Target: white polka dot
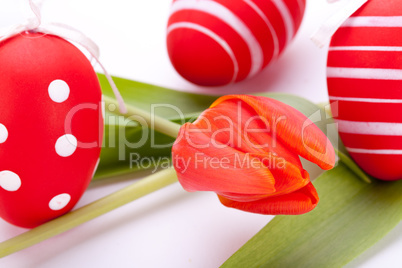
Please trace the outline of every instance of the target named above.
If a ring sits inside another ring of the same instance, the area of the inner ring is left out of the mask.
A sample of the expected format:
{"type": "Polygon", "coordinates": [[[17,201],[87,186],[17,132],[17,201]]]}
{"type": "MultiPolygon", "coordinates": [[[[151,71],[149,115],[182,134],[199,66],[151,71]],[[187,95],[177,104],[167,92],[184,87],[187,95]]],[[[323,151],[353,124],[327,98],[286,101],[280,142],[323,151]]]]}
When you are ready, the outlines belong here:
{"type": "Polygon", "coordinates": [[[8,131],[6,127],[2,124],[0,122],[0,144],[5,142],[7,140],[8,136],[8,131]]]}
{"type": "Polygon", "coordinates": [[[99,158],[95,166],[92,177],[93,178],[96,172],[100,162],[100,160],[99,158]]]}
{"type": "Polygon", "coordinates": [[[52,210],[60,210],[64,208],[70,201],[71,200],[71,196],[69,194],[63,193],[52,198],[49,203],[49,208],[52,210]]]}
{"type": "Polygon", "coordinates": [[[50,97],[53,101],[57,103],[61,103],[67,100],[69,96],[70,92],[70,89],[68,85],[65,81],[61,80],[55,80],[51,82],[48,88],[48,92],[50,97]]]}
{"type": "Polygon", "coordinates": [[[11,191],[17,191],[21,186],[21,180],[19,176],[15,173],[11,171],[6,170],[0,172],[0,185],[4,190],[11,191]]]}
{"type": "Polygon", "coordinates": [[[64,135],[59,138],[58,139],[55,145],[55,148],[58,155],[62,157],[66,157],[70,156],[76,151],[77,145],[77,140],[74,136],[70,134],[65,134],[67,135],[64,135]]]}

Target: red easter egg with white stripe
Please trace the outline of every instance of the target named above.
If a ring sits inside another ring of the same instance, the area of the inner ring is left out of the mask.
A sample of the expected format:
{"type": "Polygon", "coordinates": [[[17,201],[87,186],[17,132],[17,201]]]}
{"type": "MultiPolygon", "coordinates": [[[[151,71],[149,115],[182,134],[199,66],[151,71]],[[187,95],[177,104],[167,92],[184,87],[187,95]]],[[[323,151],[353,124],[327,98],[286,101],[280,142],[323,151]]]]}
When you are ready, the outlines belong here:
{"type": "Polygon", "coordinates": [[[240,81],[253,76],[259,72],[281,53],[293,38],[300,25],[305,9],[305,0],[234,0],[230,1],[216,0],[175,0],[172,4],[167,30],[167,49],[172,64],[178,73],[187,80],[196,84],[207,86],[218,86],[240,81]]]}
{"type": "Polygon", "coordinates": [[[337,120],[340,136],[351,156],[361,168],[374,177],[385,180],[395,180],[402,179],[402,37],[402,2],[398,0],[371,0],[364,5],[343,24],[334,35],[331,42],[328,55],[327,79],[329,96],[334,113],[337,120]]]}
{"type": "Polygon", "coordinates": [[[29,228],[34,227],[61,215],[72,209],[84,192],[94,174],[100,155],[100,147],[103,130],[103,119],[99,107],[101,99],[101,90],[96,74],[87,58],[74,46],[65,40],[55,36],[36,33],[22,33],[0,43],[0,205],[0,217],[15,225],[29,228]]]}

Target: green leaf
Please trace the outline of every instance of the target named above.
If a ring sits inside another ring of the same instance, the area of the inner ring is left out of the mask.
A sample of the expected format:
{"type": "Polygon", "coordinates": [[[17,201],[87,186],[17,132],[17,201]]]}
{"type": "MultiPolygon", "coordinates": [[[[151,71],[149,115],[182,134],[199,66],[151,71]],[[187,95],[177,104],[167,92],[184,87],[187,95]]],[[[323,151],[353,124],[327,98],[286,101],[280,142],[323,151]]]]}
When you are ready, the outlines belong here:
{"type": "MultiPolygon", "coordinates": [[[[157,86],[116,77],[112,77],[125,101],[130,104],[149,112],[152,104],[168,104],[176,107],[185,115],[204,110],[209,107],[212,102],[217,98],[217,96],[203,95],[184,92],[169,89],[157,86]]],[[[104,75],[98,73],[98,77],[102,88],[102,94],[115,98],[109,84],[104,75]]],[[[168,109],[155,109],[156,114],[167,119],[176,119],[180,117],[175,110],[167,108],[168,109]]]]}
{"type": "MultiPolygon", "coordinates": [[[[153,169],[156,165],[160,166],[169,161],[174,139],[163,134],[156,132],[110,113],[106,111],[104,138],[100,164],[95,176],[95,179],[122,175],[140,170],[145,167],[153,169]]],[[[180,124],[194,120],[219,97],[182,92],[117,77],[113,77],[115,82],[126,103],[150,112],[153,105],[168,105],[163,107],[154,108],[155,114],[180,124]]],[[[256,95],[273,98],[283,102],[299,110],[313,121],[329,138],[336,148],[340,151],[339,155],[350,168],[364,181],[371,181],[368,177],[350,158],[339,138],[336,128],[327,126],[334,126],[334,122],[325,111],[315,104],[301,97],[280,93],[260,93],[256,95]]],[[[103,94],[110,97],[115,97],[105,76],[98,74],[103,94]]]]}
{"type": "Polygon", "coordinates": [[[384,236],[402,220],[402,181],[388,182],[378,181],[368,184],[356,179],[356,175],[342,163],[335,168],[325,173],[314,182],[320,197],[320,201],[318,205],[312,212],[297,216],[277,216],[221,266],[224,267],[293,267],[296,263],[298,268],[306,267],[311,268],[340,267],[346,264],[373,245],[384,236]]]}
{"type": "MultiPolygon", "coordinates": [[[[106,112],[105,121],[104,140],[101,155],[101,161],[95,176],[95,179],[121,175],[128,173],[134,172],[143,168],[154,168],[156,164],[160,165],[169,161],[171,152],[171,147],[175,139],[158,132],[153,131],[146,127],[140,125],[108,112],[106,112]]],[[[176,91],[156,86],[115,77],[114,80],[125,101],[129,104],[147,111],[151,112],[153,106],[155,114],[181,124],[185,122],[193,120],[214,101],[218,97],[176,91]]],[[[102,89],[102,93],[107,96],[114,98],[113,93],[107,80],[104,75],[98,74],[102,89]]]]}

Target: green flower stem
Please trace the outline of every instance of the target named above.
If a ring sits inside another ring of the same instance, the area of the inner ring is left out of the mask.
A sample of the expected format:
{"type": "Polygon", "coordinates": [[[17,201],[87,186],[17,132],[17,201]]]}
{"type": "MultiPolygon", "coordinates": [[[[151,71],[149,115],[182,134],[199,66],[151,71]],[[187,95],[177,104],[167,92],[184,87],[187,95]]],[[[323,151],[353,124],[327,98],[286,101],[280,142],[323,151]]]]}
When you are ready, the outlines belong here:
{"type": "MultiPolygon", "coordinates": [[[[146,122],[149,127],[155,130],[174,138],[177,138],[178,136],[181,125],[174,123],[169,120],[156,115],[146,111],[137,108],[126,103],[127,113],[122,115],[127,118],[130,117],[139,117],[146,122]]],[[[110,110],[110,107],[118,107],[118,102],[114,99],[111,98],[104,95],[103,99],[105,103],[106,109],[110,110]]],[[[117,109],[112,113],[116,113],[120,114],[117,109]]]]}
{"type": "Polygon", "coordinates": [[[41,242],[47,239],[62,233],[115,209],[155,191],[177,182],[177,177],[174,168],[169,168],[149,176],[129,186],[89,204],[74,211],[68,213],[60,217],[39,226],[20,235],[0,243],[0,258],[4,257],[11,254],[41,242]]]}

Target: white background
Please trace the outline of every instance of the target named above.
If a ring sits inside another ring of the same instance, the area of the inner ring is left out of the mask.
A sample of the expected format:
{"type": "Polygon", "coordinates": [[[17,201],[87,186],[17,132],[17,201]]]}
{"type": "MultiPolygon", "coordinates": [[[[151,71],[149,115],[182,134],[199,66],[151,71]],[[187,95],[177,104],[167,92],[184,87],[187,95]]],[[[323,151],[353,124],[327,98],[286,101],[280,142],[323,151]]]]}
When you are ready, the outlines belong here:
{"type": "MultiPolygon", "coordinates": [[[[0,267],[136,267],[216,267],[220,265],[268,222],[273,217],[250,214],[223,207],[213,193],[186,193],[179,184],[175,184],[40,244],[0,260],[0,267]]],[[[327,101],[325,77],[326,49],[317,49],[308,38],[321,22],[340,7],[345,1],[330,5],[323,0],[312,0],[308,2],[306,15],[298,35],[278,61],[253,79],[225,88],[206,89],[195,86],[185,81],[174,71],[168,59],[165,46],[165,30],[171,0],[54,0],[45,2],[43,16],[45,22],[63,22],[81,30],[94,40],[101,48],[101,61],[113,75],[181,90],[220,94],[262,91],[274,91],[287,92],[303,96],[315,102],[327,101]]],[[[347,267],[402,267],[402,223],[376,245],[350,263],[347,267]]],[[[22,22],[29,11],[26,0],[0,0],[0,28],[22,22]]],[[[100,181],[92,184],[77,206],[81,206],[132,183],[134,179],[146,175],[141,174],[134,177],[110,181],[100,181]]],[[[26,231],[0,220],[0,242],[26,231]]]]}

